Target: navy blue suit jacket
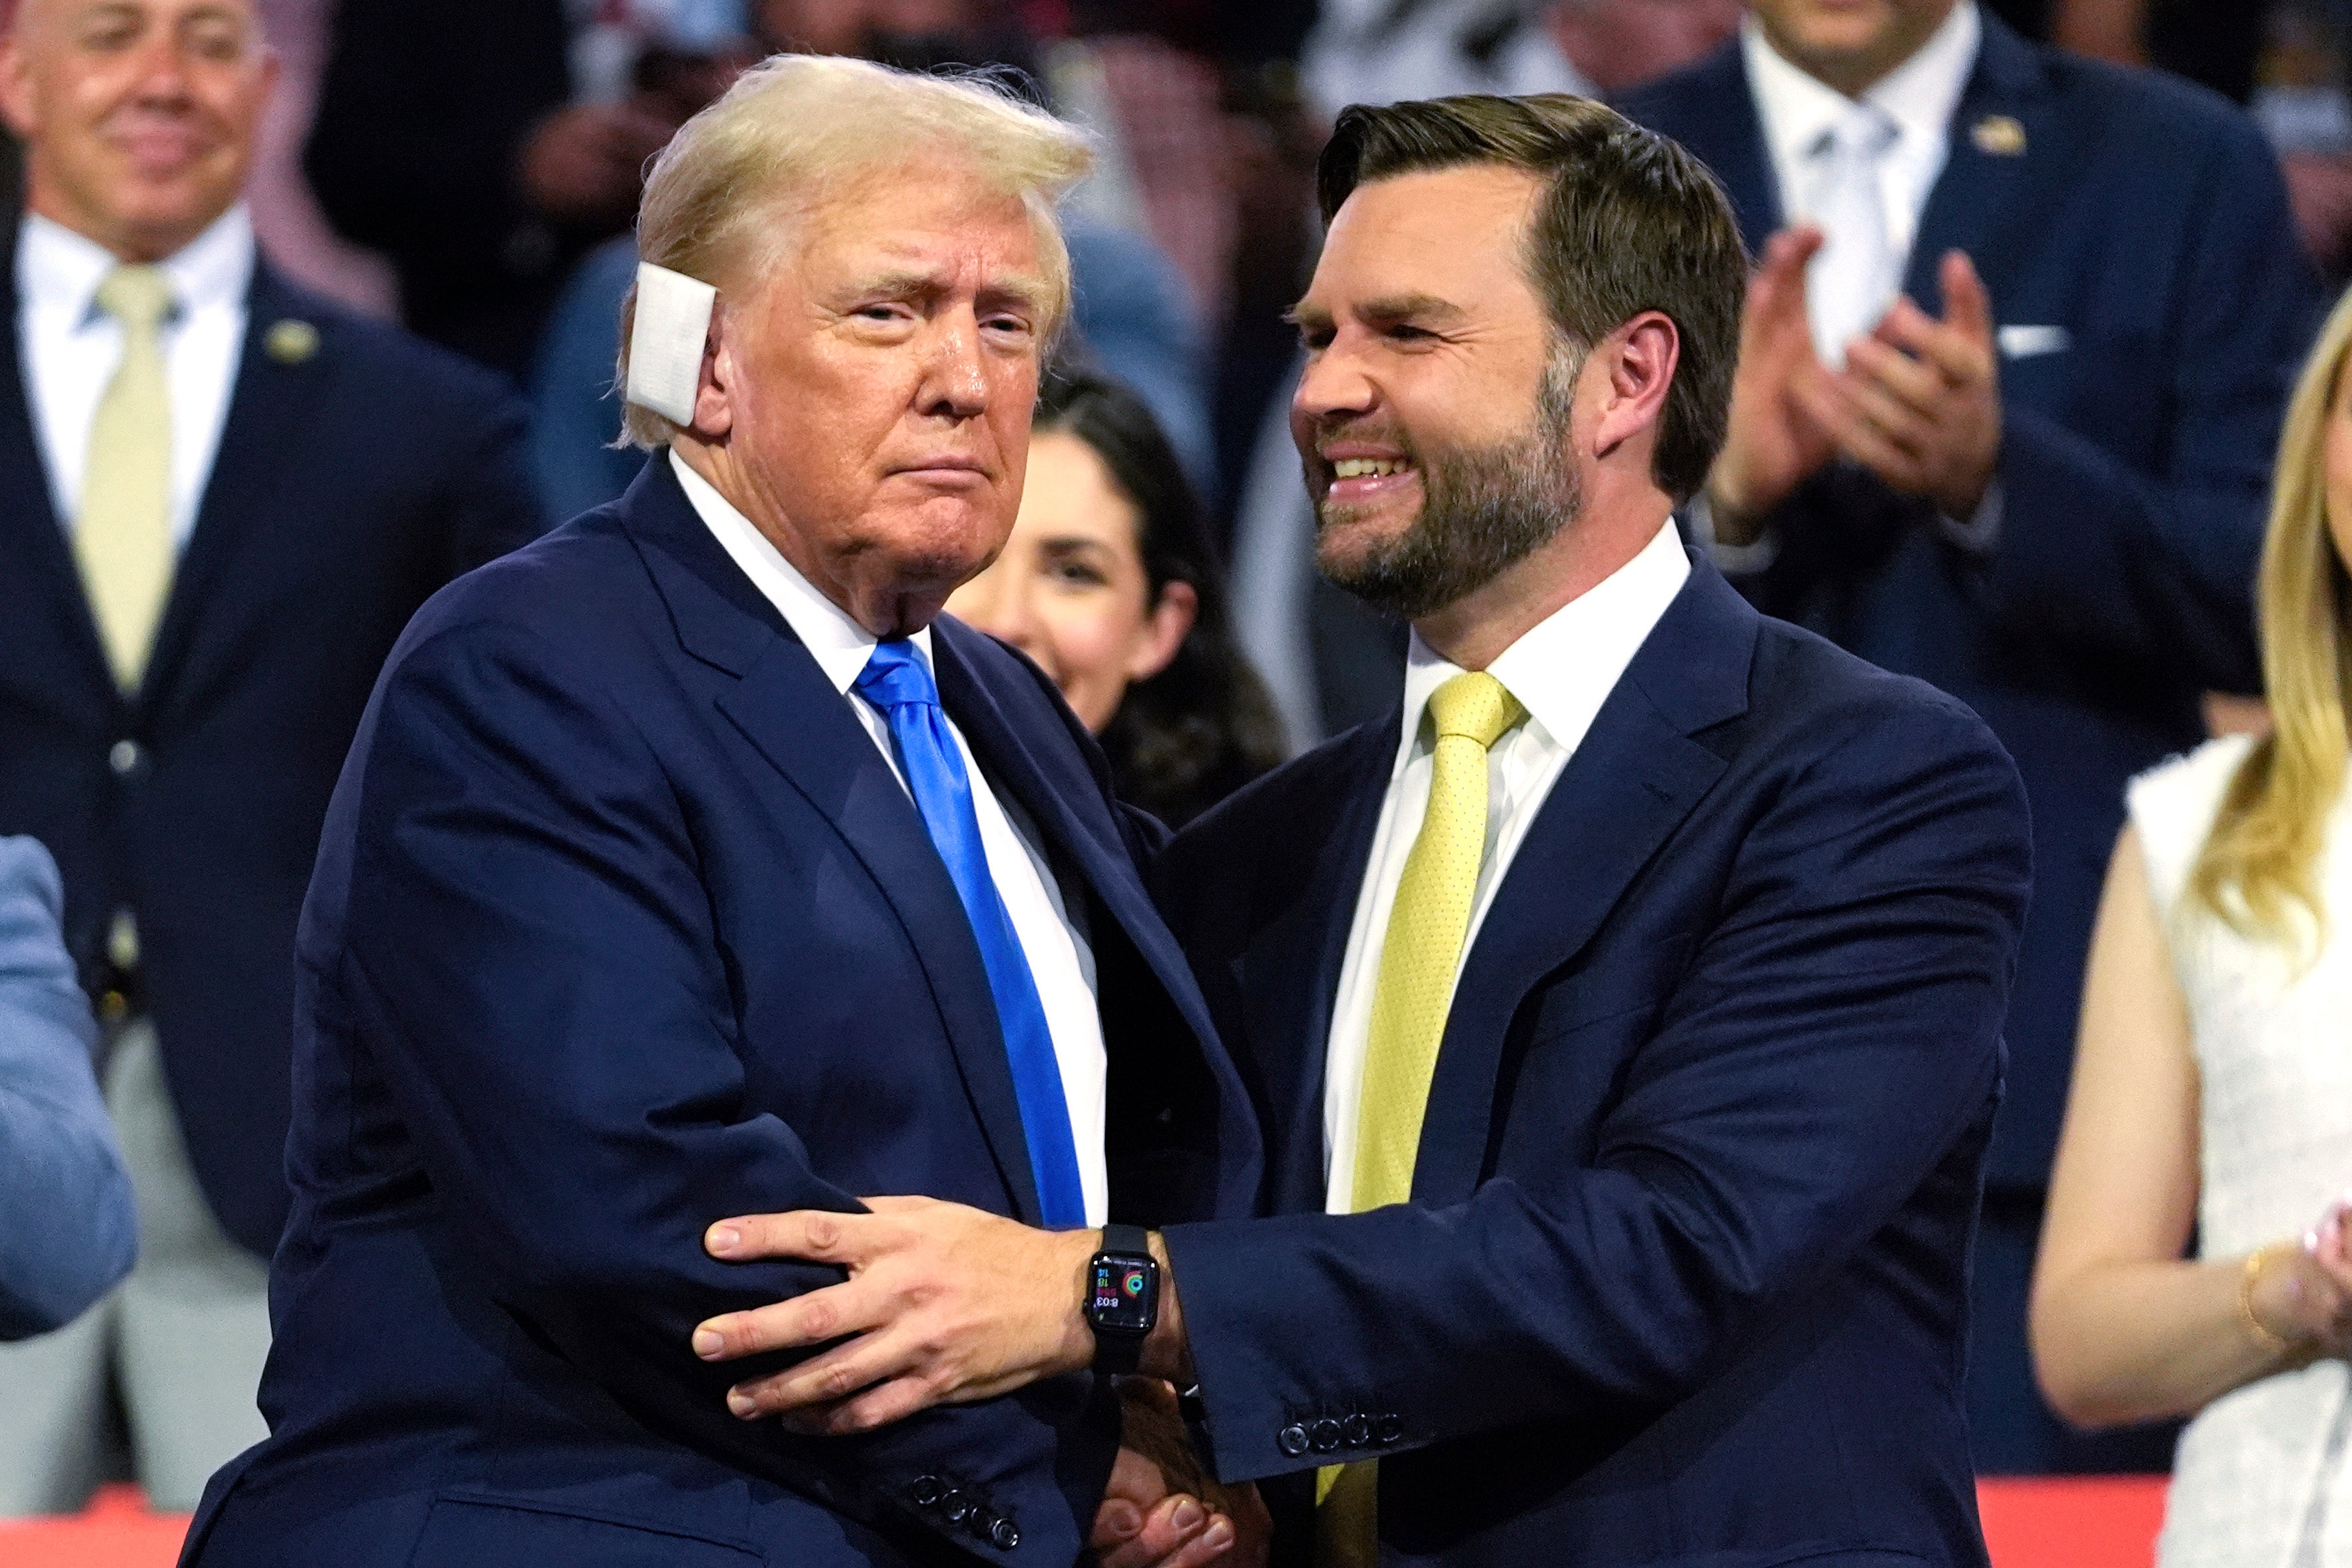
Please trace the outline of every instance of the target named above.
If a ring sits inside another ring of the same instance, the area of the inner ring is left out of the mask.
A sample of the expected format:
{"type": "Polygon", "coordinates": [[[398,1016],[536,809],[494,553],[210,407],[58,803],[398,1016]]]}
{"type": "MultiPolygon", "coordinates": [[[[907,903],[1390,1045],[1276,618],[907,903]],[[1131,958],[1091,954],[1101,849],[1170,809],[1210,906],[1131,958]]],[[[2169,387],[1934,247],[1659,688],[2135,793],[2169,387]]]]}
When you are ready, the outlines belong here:
{"type": "MultiPolygon", "coordinates": [[[[1993,1180],[2036,1186],[2045,1180],[2066,1093],[2089,930],[2131,775],[2201,740],[2200,692],[2259,689],[2251,600],[2271,463],[2286,392],[2315,322],[2315,287],[2291,220],[2274,156],[2247,117],[2210,92],[2155,73],[2128,71],[2028,43],[1986,13],[1981,49],[1951,121],[1948,161],[1929,198],[1909,260],[1906,292],[1933,313],[1943,310],[1936,270],[1946,250],[1965,250],[1985,281],[1999,324],[2056,329],[2000,359],[2002,521],[1995,547],[1979,555],[1945,539],[1926,503],[1899,499],[1870,475],[1842,465],[1816,477],[1771,518],[1780,555],[1740,586],[1768,613],[1806,625],[1883,667],[1927,679],[1974,707],[2017,760],[2035,815],[2036,899],[2021,957],[2009,1031],[2011,1084],[1990,1164],[1993,1180]]],[[[1694,68],[1627,95],[1620,108],[1704,159],[1727,186],[1751,248],[1782,225],[1776,186],[1736,39],[1694,68]]]]}
{"type": "Polygon", "coordinates": [[[1679,1563],[1739,1568],[1794,1561],[1982,1563],[1961,1384],[1969,1247],[2001,1068],[2000,1025],[2031,878],[2026,811],[2013,766],[1959,703],[1758,614],[1702,563],[1615,687],[1531,825],[1465,962],[1430,1089],[1410,1203],[1357,1215],[1325,1215],[1324,1057],[1348,932],[1398,742],[1398,719],[1352,731],[1263,780],[1179,835],[1160,865],[1163,902],[1260,1106],[1274,1219],[1174,1226],[1167,1240],[1221,1475],[1265,1478],[1375,1456],[1389,1563],[1679,1563]]]}
{"type": "MultiPolygon", "coordinates": [[[[840,1277],[813,1264],[721,1265],[703,1253],[703,1227],[728,1214],[855,1206],[858,1194],[926,1194],[1038,1222],[1014,1090],[977,943],[916,809],[842,696],[693,511],[667,461],[651,464],[624,498],[450,587],[420,614],[391,659],[338,788],[301,932],[291,1220],[272,1276],[276,1341],[260,1396],[273,1436],[215,1479],[191,1535],[190,1563],[395,1565],[883,1563],[956,1556],[1061,1567],[1076,1558],[1112,1460],[1118,1419],[1107,1380],[1067,1376],[990,1403],[940,1408],[866,1437],[805,1439],[730,1416],[722,1394],[742,1370],[702,1365],[688,1347],[701,1317],[788,1297],[840,1277]]],[[[1025,809],[1090,936],[1109,1057],[1110,1173],[1115,1216],[1144,1222],[1246,1210],[1259,1171],[1246,1099],[1137,868],[1147,830],[1113,805],[1102,757],[1034,666],[946,618],[933,635],[941,699],[999,791],[1025,809]]]]}
{"type": "Polygon", "coordinates": [[[541,517],[525,479],[521,406],[493,375],[295,288],[261,262],[247,298],[249,326],[213,470],[175,575],[142,691],[127,700],[111,678],[35,439],[18,349],[11,225],[0,247],[0,834],[30,833],[51,848],[64,878],[67,944],[94,994],[120,988],[152,1016],[192,1166],[226,1234],[265,1256],[277,1243],[288,1205],[283,1167],[295,928],[330,793],[381,663],[415,610],[450,578],[539,532],[541,517]],[[105,949],[113,915],[133,911],[142,945],[135,981],[114,972],[105,949]],[[291,320],[313,328],[316,344],[299,358],[272,354],[270,328],[291,320]]]}

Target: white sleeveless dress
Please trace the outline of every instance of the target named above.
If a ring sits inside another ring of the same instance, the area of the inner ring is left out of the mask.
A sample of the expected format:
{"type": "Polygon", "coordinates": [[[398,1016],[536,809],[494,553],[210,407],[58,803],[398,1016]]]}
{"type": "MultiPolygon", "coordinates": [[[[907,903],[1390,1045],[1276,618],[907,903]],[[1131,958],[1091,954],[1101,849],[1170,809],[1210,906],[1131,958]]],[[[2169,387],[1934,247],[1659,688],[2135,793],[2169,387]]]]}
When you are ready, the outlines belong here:
{"type": "MultiPolygon", "coordinates": [[[[2216,740],[2135,780],[2127,797],[2190,1021],[2202,1094],[2199,1248],[2204,1258],[2235,1258],[2270,1241],[2300,1235],[2352,1181],[2352,832],[2346,832],[2347,802],[2333,814],[2319,881],[2331,919],[2330,934],[2315,963],[2304,973],[2274,945],[2252,942],[2182,901],[2189,870],[2251,741],[2235,735],[2216,740]]],[[[2345,1363],[2329,1361],[2252,1383],[2217,1400],[2195,1417],[2181,1437],[2158,1555],[2163,1568],[2352,1568],[2352,1410],[2345,1363]]]]}

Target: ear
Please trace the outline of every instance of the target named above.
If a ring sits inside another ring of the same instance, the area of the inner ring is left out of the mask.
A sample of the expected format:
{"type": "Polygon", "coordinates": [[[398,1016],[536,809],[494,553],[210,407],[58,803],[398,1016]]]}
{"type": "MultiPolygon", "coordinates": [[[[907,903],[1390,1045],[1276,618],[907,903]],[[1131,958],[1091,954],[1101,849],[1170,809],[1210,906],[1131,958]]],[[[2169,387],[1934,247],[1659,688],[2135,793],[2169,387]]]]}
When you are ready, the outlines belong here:
{"type": "Polygon", "coordinates": [[[1620,446],[1656,431],[1678,361],[1680,336],[1672,320],[1658,310],[1642,311],[1606,337],[1595,347],[1586,367],[1586,380],[1596,387],[1597,413],[1593,437],[1595,458],[1606,458],[1620,446]]]}
{"type": "Polygon", "coordinates": [[[31,142],[37,130],[35,96],[30,79],[29,60],[17,26],[0,32],[0,118],[19,142],[31,142]]]}
{"type": "Polygon", "coordinates": [[[704,442],[721,442],[732,429],[734,390],[742,384],[742,373],[734,353],[735,337],[728,331],[731,315],[723,300],[712,311],[696,395],[692,433],[704,442]]]}
{"type": "Polygon", "coordinates": [[[1145,680],[1165,669],[1173,659],[1198,618],[1199,601],[1196,588],[1191,584],[1174,579],[1163,585],[1159,599],[1147,618],[1143,632],[1129,661],[1126,673],[1129,682],[1145,680]]]}

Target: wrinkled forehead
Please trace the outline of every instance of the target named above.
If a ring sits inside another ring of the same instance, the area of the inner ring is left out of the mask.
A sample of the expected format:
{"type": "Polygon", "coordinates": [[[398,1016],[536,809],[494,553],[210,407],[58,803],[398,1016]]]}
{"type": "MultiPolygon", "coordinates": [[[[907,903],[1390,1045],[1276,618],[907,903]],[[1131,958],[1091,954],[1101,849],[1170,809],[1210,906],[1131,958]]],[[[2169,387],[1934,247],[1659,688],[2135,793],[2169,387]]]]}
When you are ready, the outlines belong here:
{"type": "Polygon", "coordinates": [[[1365,301],[1412,299],[1446,301],[1465,310],[1532,296],[1528,280],[1528,248],[1534,210],[1545,185],[1539,177],[1524,170],[1491,163],[1402,174],[1360,184],[1334,214],[1309,289],[1296,309],[1301,319],[1328,319],[1360,309],[1365,301]]]}
{"type": "Polygon", "coordinates": [[[761,223],[772,269],[814,295],[843,289],[879,289],[896,297],[975,297],[983,304],[1013,303],[1048,321],[1057,320],[1066,303],[1066,257],[1051,208],[1037,195],[1009,189],[971,169],[929,163],[863,171],[815,189],[782,195],[761,223]]]}

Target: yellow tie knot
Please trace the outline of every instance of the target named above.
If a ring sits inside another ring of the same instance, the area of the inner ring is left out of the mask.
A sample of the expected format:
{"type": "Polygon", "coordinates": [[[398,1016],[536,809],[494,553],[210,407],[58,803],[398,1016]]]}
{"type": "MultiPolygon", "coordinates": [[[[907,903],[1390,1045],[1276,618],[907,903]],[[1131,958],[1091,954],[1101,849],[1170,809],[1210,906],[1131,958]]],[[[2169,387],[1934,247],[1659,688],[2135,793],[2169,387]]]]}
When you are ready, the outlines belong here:
{"type": "Polygon", "coordinates": [[[152,334],[176,303],[171,279],[159,268],[149,265],[117,266],[100,284],[94,300],[99,308],[120,322],[130,334],[152,334]]]}
{"type": "Polygon", "coordinates": [[[1473,740],[1482,750],[1490,748],[1503,733],[1526,715],[1523,706],[1491,673],[1465,672],[1449,679],[1432,694],[1428,707],[1437,739],[1460,737],[1473,740]]]}

